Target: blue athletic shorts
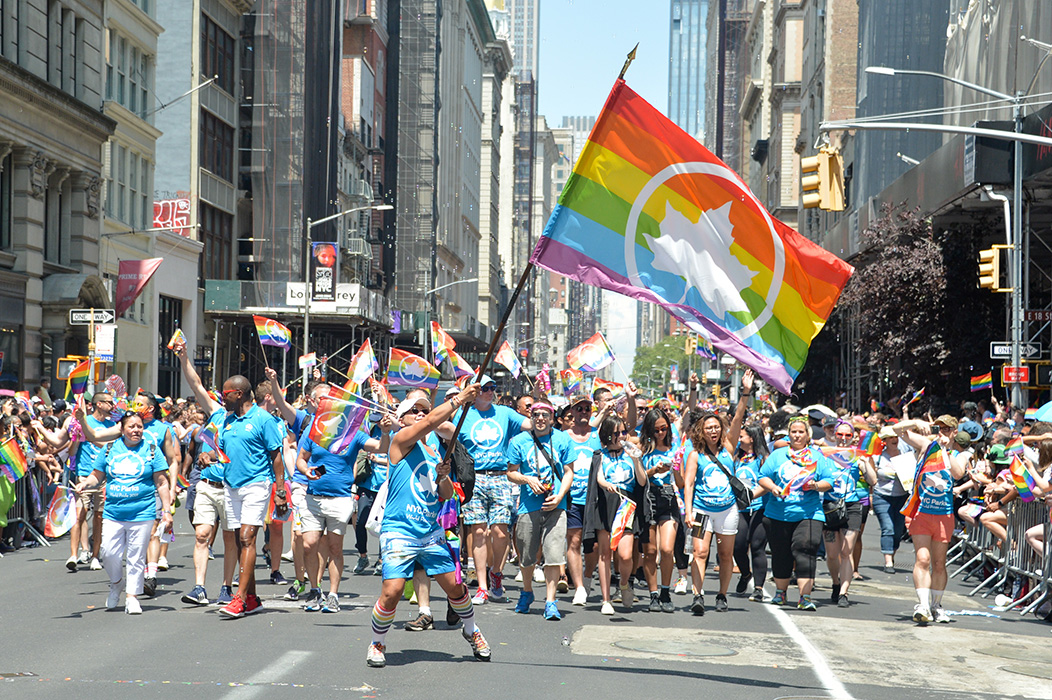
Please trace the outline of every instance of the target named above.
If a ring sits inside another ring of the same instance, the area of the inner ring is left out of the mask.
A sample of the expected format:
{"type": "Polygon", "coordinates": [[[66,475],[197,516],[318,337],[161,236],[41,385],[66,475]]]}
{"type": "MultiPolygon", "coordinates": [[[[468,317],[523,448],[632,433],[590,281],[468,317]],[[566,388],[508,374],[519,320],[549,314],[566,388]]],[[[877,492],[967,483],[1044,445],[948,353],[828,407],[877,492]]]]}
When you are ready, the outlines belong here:
{"type": "Polygon", "coordinates": [[[445,534],[440,530],[423,538],[412,538],[397,532],[381,533],[380,538],[380,549],[382,561],[382,579],[412,579],[415,566],[420,566],[428,576],[434,576],[455,571],[455,564],[449,549],[445,543],[445,534]]]}

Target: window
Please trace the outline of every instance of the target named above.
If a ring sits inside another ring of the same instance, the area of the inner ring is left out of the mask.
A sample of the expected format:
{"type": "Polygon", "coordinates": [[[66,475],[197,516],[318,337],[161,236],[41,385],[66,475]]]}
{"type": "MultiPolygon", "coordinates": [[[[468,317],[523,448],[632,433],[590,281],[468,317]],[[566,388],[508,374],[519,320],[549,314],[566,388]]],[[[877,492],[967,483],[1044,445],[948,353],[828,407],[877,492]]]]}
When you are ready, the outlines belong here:
{"type": "Polygon", "coordinates": [[[232,257],[233,219],[231,215],[202,202],[199,211],[201,242],[205,244],[200,259],[200,279],[231,279],[232,257]]]}
{"type": "Polygon", "coordinates": [[[217,117],[202,109],[201,115],[200,166],[233,184],[234,129],[217,117]]]}
{"type": "Polygon", "coordinates": [[[183,316],[183,301],[178,299],[159,294],[158,301],[159,305],[158,314],[158,346],[157,350],[159,359],[158,376],[158,391],[160,395],[176,397],[181,393],[180,382],[180,369],[174,354],[166,351],[165,345],[177,328],[181,328],[183,316]]]}
{"type": "Polygon", "coordinates": [[[149,55],[113,30],[109,28],[109,40],[106,61],[106,99],[117,102],[141,118],[146,119],[149,105],[148,100],[148,93],[152,92],[149,73],[150,61],[149,55]]]}
{"type": "Polygon", "coordinates": [[[201,24],[201,55],[202,75],[206,80],[214,76],[218,76],[215,84],[233,96],[234,90],[234,66],[235,44],[233,37],[221,28],[209,17],[203,14],[201,24]]]}
{"type": "Polygon", "coordinates": [[[152,223],[152,205],[149,193],[153,166],[152,162],[140,154],[114,142],[110,142],[108,146],[110,155],[106,175],[105,211],[108,217],[118,220],[135,229],[149,228],[152,223]]]}
{"type": "Polygon", "coordinates": [[[9,250],[11,246],[12,204],[12,197],[13,163],[12,156],[10,154],[0,162],[0,249],[9,250]]]}

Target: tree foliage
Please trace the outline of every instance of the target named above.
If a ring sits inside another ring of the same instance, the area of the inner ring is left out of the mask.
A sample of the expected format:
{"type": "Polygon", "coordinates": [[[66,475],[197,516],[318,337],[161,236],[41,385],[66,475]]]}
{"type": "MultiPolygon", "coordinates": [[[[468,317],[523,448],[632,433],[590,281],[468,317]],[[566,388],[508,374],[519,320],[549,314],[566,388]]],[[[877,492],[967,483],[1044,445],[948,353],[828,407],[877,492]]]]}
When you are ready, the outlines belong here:
{"type": "MultiPolygon", "coordinates": [[[[679,381],[686,382],[689,375],[689,365],[692,358],[684,353],[685,337],[670,336],[664,339],[655,346],[641,346],[637,348],[632,371],[633,379],[641,389],[645,390],[648,384],[656,389],[659,383],[664,386],[669,382],[670,376],[669,367],[673,364],[679,364],[679,381]]],[[[694,356],[693,365],[696,370],[700,366],[701,356],[694,356]]]]}

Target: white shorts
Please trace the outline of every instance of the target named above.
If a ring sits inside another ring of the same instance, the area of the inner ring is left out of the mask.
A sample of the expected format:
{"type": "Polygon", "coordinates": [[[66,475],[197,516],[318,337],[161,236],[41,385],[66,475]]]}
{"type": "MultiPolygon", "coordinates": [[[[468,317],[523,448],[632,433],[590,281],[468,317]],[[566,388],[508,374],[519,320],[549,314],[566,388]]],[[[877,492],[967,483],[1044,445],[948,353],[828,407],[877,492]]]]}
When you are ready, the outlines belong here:
{"type": "Polygon", "coordinates": [[[197,483],[194,507],[193,525],[213,525],[218,518],[222,530],[229,530],[226,503],[226,490],[212,485],[202,479],[197,483]]]}
{"type": "Polygon", "coordinates": [[[343,535],[346,530],[351,517],[354,501],[353,497],[330,497],[306,494],[306,507],[302,515],[302,532],[316,532],[327,531],[332,534],[343,535]]]}
{"type": "Polygon", "coordinates": [[[225,502],[227,525],[232,530],[238,529],[242,525],[263,526],[270,498],[271,486],[270,482],[262,481],[250,483],[238,488],[234,488],[228,485],[225,488],[225,502]]]}
{"type": "Polygon", "coordinates": [[[286,484],[289,492],[291,508],[293,508],[292,519],[292,532],[303,532],[302,520],[303,516],[306,512],[307,506],[306,502],[307,488],[306,484],[286,480],[286,484]]]}
{"type": "Polygon", "coordinates": [[[707,516],[705,532],[713,532],[719,535],[736,535],[738,529],[739,513],[736,504],[733,504],[726,509],[721,511],[710,511],[702,509],[695,510],[707,516]]]}

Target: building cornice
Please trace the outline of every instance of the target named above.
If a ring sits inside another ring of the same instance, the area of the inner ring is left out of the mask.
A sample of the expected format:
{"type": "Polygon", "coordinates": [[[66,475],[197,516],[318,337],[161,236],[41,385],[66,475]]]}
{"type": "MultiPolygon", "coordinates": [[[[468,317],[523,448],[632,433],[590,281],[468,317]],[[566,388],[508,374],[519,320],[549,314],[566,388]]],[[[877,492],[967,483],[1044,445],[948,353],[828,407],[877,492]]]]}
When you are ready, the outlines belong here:
{"type": "Polygon", "coordinates": [[[0,58],[0,94],[9,95],[16,99],[64,122],[69,129],[83,132],[101,142],[105,142],[118,126],[116,121],[40,78],[5,58],[0,58]]]}

